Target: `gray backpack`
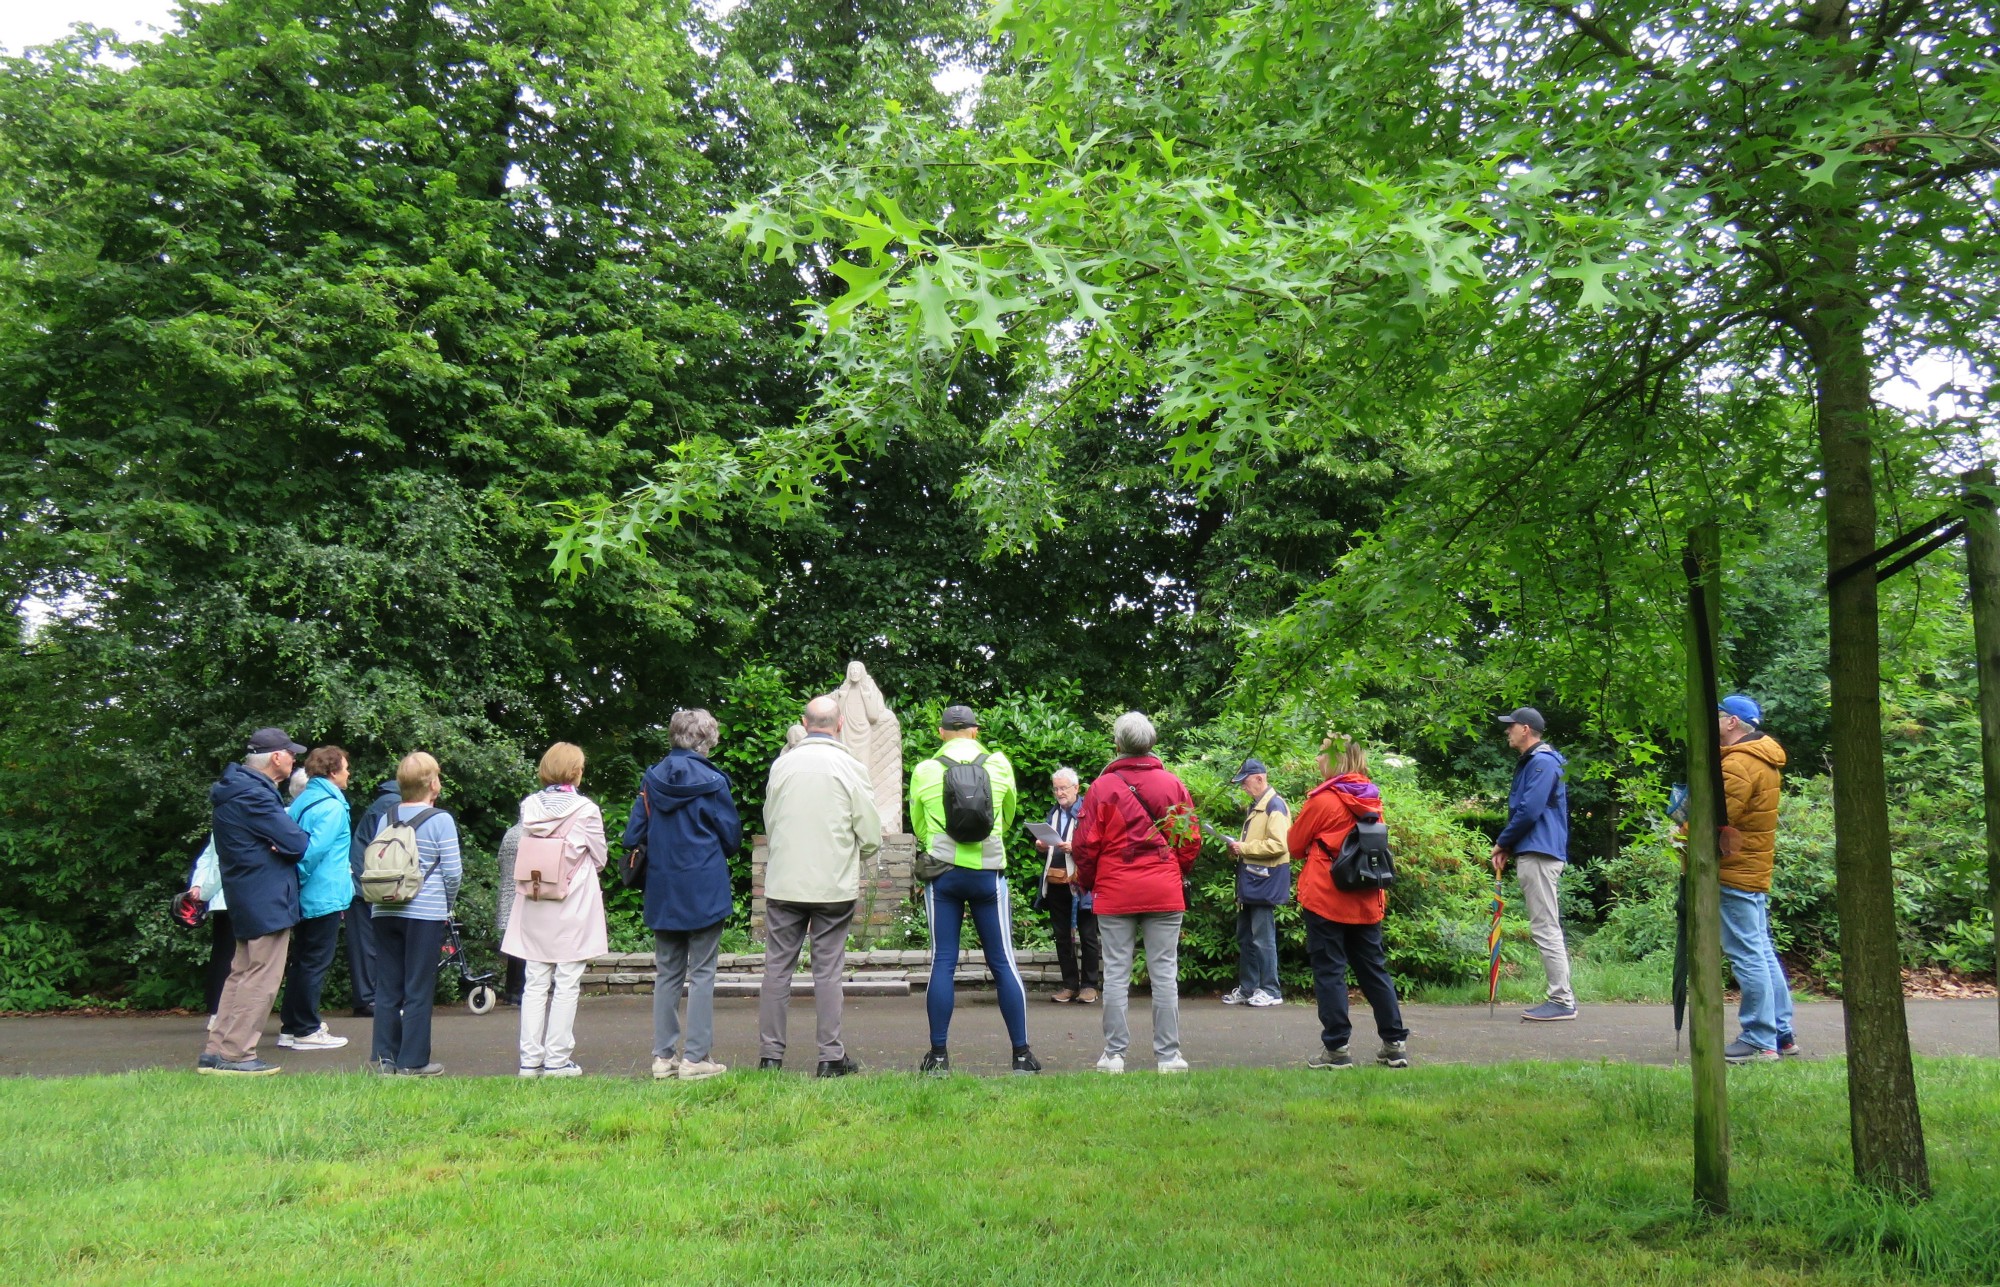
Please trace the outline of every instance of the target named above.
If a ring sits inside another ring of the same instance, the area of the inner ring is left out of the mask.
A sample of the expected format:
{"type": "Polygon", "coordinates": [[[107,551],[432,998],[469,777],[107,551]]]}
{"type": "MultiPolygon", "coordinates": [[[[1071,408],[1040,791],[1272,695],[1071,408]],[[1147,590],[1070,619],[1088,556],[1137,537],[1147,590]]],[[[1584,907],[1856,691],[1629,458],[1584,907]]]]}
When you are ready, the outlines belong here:
{"type": "Polygon", "coordinates": [[[369,904],[405,904],[417,896],[430,872],[436,870],[436,861],[427,872],[421,868],[416,829],[444,810],[429,807],[407,821],[398,819],[393,812],[384,818],[383,823],[364,851],[358,884],[361,896],[369,904]]]}

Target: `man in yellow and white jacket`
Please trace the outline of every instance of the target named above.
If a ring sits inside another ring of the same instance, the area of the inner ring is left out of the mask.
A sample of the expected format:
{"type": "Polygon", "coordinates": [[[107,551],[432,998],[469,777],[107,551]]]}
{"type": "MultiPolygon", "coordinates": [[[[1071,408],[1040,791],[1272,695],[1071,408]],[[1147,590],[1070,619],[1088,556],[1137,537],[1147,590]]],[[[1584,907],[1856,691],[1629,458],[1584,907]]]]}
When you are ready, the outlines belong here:
{"type": "Polygon", "coordinates": [[[1257,758],[1245,759],[1234,781],[1244,790],[1250,801],[1241,837],[1227,841],[1232,854],[1237,860],[1237,939],[1239,946],[1239,986],[1221,998],[1225,1004],[1244,1004],[1261,1009],[1283,1004],[1277,965],[1275,909],[1291,899],[1288,838],[1291,820],[1287,804],[1269,784],[1267,767],[1257,758]]]}

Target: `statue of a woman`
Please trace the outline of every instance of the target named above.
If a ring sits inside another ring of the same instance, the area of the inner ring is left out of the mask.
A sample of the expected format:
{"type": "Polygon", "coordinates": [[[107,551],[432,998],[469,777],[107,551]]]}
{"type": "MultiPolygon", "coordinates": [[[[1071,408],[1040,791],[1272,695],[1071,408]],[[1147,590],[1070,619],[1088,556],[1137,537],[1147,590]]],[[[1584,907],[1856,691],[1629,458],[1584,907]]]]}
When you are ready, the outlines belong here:
{"type": "Polygon", "coordinates": [[[840,706],[843,721],[840,737],[869,773],[875,801],[884,833],[901,833],[903,782],[901,724],[862,662],[850,661],[845,682],[832,695],[840,706]]]}

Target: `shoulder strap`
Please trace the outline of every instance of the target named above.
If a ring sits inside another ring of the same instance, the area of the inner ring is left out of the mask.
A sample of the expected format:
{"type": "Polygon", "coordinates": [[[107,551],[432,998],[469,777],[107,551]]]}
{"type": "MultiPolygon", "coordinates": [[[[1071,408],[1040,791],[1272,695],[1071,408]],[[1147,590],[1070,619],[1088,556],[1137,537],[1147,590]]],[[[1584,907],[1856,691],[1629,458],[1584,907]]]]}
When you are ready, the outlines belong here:
{"type": "Polygon", "coordinates": [[[1160,819],[1147,805],[1134,784],[1122,774],[1112,770],[1112,775],[1116,777],[1124,784],[1134,800],[1139,806],[1144,814],[1155,827],[1159,825],[1160,819]]]}

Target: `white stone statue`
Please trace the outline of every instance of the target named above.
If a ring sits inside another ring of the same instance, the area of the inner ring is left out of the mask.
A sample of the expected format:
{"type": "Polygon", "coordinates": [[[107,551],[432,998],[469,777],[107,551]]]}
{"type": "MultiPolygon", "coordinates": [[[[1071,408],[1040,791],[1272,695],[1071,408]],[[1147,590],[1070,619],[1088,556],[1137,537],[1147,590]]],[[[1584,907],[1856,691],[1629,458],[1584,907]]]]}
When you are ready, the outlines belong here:
{"type": "Polygon", "coordinates": [[[903,776],[901,724],[862,662],[850,661],[845,682],[832,695],[840,706],[843,721],[840,738],[868,771],[884,834],[903,832],[903,776]]]}

